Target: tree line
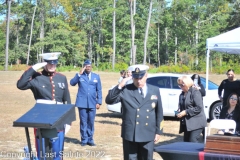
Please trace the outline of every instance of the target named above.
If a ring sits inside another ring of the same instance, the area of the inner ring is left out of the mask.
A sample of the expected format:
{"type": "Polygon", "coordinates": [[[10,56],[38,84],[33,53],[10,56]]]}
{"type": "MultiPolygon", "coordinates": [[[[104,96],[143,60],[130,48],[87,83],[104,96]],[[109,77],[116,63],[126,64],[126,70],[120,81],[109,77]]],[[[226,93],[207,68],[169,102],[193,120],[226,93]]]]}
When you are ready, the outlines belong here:
{"type": "MultiPolygon", "coordinates": [[[[5,65],[6,49],[7,13],[9,8],[8,1],[11,1],[9,24],[8,64],[24,64],[31,65],[41,61],[39,54],[49,52],[62,52],[59,62],[61,66],[81,66],[85,59],[89,59],[93,61],[94,65],[100,68],[119,69],[124,66],[140,63],[148,64],[157,67],[164,65],[187,66],[192,69],[200,71],[205,70],[206,58],[206,39],[240,26],[240,0],[168,0],[70,0],[0,0],[0,26],[0,65],[5,65]]],[[[211,55],[210,63],[212,67],[226,66],[229,67],[233,66],[239,62],[239,56],[216,53],[211,55]]]]}

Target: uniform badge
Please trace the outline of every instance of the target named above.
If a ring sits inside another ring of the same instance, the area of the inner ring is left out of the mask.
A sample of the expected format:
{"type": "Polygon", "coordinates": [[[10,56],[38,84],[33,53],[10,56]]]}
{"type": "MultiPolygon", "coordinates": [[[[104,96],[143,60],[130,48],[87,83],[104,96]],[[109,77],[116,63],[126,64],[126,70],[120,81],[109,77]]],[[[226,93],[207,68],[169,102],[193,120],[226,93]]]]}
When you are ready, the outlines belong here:
{"type": "Polygon", "coordinates": [[[151,101],[152,100],[158,99],[156,95],[152,95],[151,97],[151,101]]]}
{"type": "Polygon", "coordinates": [[[141,70],[138,68],[136,68],[135,71],[137,73],[141,70]]]}
{"type": "Polygon", "coordinates": [[[152,104],[152,108],[155,108],[156,104],[156,103],[153,102],[152,104]]]}
{"type": "Polygon", "coordinates": [[[93,82],[97,83],[98,82],[97,79],[94,79],[93,82]]]}
{"type": "Polygon", "coordinates": [[[63,88],[65,88],[65,84],[63,83],[58,83],[59,88],[65,89],[63,88]]]}

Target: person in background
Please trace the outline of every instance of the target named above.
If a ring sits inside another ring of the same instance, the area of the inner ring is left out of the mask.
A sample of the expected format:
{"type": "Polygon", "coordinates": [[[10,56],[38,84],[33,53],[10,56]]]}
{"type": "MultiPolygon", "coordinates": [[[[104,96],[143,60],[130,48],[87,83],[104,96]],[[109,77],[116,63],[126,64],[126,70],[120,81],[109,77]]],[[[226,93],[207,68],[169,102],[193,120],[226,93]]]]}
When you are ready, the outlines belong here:
{"type": "Polygon", "coordinates": [[[125,78],[126,73],[125,70],[121,70],[120,73],[120,77],[118,81],[119,84],[121,82],[123,78],[125,78]]]}
{"type": "MultiPolygon", "coordinates": [[[[127,70],[126,75],[126,77],[132,77],[132,71],[131,70],[127,70]]],[[[129,84],[133,83],[133,79],[131,79],[127,81],[126,84],[129,84]]]]}
{"type": "Polygon", "coordinates": [[[162,133],[163,125],[163,112],[161,98],[159,88],[146,83],[147,77],[147,71],[149,67],[145,65],[134,65],[129,67],[132,72],[132,77],[128,77],[123,79],[120,84],[111,89],[108,94],[105,100],[107,104],[113,104],[121,102],[123,111],[122,114],[121,136],[123,141],[123,146],[124,160],[134,160],[138,159],[145,160],[153,160],[153,154],[154,142],[156,143],[159,139],[162,133]],[[125,85],[127,81],[130,80],[133,79],[133,83],[125,85]]]}
{"type": "MultiPolygon", "coordinates": [[[[17,82],[17,89],[24,90],[31,89],[32,92],[37,103],[50,104],[71,104],[70,93],[69,94],[68,84],[66,76],[56,72],[56,66],[58,62],[58,58],[61,53],[59,52],[55,52],[51,53],[46,53],[38,55],[43,57],[44,62],[35,64],[23,73],[21,77],[17,82]],[[39,72],[37,71],[43,67],[43,70],[39,72]]],[[[52,138],[50,139],[52,147],[52,152],[54,156],[53,159],[56,160],[61,160],[61,155],[59,154],[63,151],[64,137],[64,131],[58,131],[58,137],[52,138]]],[[[44,153],[40,153],[40,144],[39,139],[35,139],[37,153],[39,160],[44,153]]],[[[36,132],[37,134],[37,129],[34,129],[35,137],[37,137],[36,132]]],[[[44,137],[43,139],[43,147],[44,145],[44,137]]]]}
{"type": "Polygon", "coordinates": [[[199,142],[200,135],[207,124],[206,115],[205,117],[203,106],[203,101],[202,96],[199,90],[193,87],[194,84],[192,80],[189,76],[182,76],[178,78],[177,82],[179,86],[182,90],[182,92],[179,96],[179,110],[180,112],[176,114],[177,118],[181,119],[180,120],[180,128],[179,133],[180,133],[184,132],[183,141],[186,142],[199,142]]]}
{"type": "Polygon", "coordinates": [[[132,75],[132,71],[131,70],[127,70],[126,75],[126,77],[131,77],[132,75]]]}
{"type": "MultiPolygon", "coordinates": [[[[236,133],[240,133],[239,130],[240,132],[240,110],[239,95],[236,93],[231,93],[228,98],[227,101],[227,105],[223,107],[220,113],[220,115],[219,119],[231,119],[235,121],[236,123],[236,133]]],[[[218,134],[224,134],[225,131],[224,130],[220,130],[219,129],[218,134]]]]}
{"type": "Polygon", "coordinates": [[[193,87],[200,91],[200,92],[203,98],[206,94],[206,91],[202,83],[201,82],[200,76],[197,74],[195,74],[191,76],[192,81],[193,79],[194,85],[191,87],[193,87]]]}
{"type": "Polygon", "coordinates": [[[228,78],[223,80],[220,85],[218,89],[218,93],[219,99],[222,101],[223,105],[221,106],[225,107],[227,104],[227,100],[228,96],[232,93],[238,93],[236,94],[240,95],[240,81],[235,78],[235,74],[233,69],[229,69],[227,72],[227,76],[228,78]],[[222,91],[224,90],[223,97],[222,95],[222,91]]]}
{"type": "Polygon", "coordinates": [[[84,67],[79,70],[81,71],[74,76],[70,81],[70,85],[74,86],[78,83],[78,91],[75,105],[78,107],[79,112],[80,126],[81,146],[87,146],[85,145],[94,146],[96,145],[93,138],[94,132],[94,124],[96,113],[96,109],[99,109],[101,104],[102,104],[102,89],[100,77],[98,74],[92,72],[92,64],[90,60],[86,60],[84,63],[84,67]]]}
{"type": "MultiPolygon", "coordinates": [[[[197,74],[193,74],[191,77],[192,81],[193,79],[194,85],[191,87],[193,87],[200,91],[200,92],[203,98],[206,94],[206,91],[202,83],[201,82],[200,76],[197,74]]],[[[205,128],[203,128],[202,134],[203,136],[203,140],[205,136],[205,128]]]]}

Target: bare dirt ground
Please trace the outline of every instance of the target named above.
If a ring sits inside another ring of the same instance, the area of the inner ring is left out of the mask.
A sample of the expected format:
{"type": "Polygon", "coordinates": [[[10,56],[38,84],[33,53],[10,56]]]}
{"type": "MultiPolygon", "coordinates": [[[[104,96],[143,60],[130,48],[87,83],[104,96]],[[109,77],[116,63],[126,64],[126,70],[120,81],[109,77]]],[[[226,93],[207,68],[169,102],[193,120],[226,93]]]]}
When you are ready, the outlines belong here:
{"type": "MultiPolygon", "coordinates": [[[[109,89],[112,85],[116,85],[119,77],[118,73],[95,72],[100,75],[102,83],[103,99],[103,103],[101,107],[97,112],[95,123],[95,132],[94,139],[97,146],[92,147],[88,146],[82,147],[80,146],[79,123],[78,112],[76,109],[76,114],[77,120],[72,123],[71,129],[67,134],[65,138],[64,151],[64,160],[82,159],[118,160],[123,159],[122,144],[122,140],[120,136],[121,126],[121,115],[116,113],[111,113],[106,109],[105,98],[109,89]]],[[[0,71],[0,97],[1,101],[0,106],[0,114],[1,112],[0,121],[1,126],[0,135],[0,159],[4,160],[7,159],[23,159],[23,149],[27,144],[24,128],[16,127],[12,127],[14,121],[16,120],[34,106],[35,102],[32,92],[29,90],[23,91],[16,89],[16,82],[24,71],[0,71]]],[[[178,134],[179,126],[179,122],[174,119],[165,117],[164,128],[164,134],[162,135],[160,140],[156,145],[166,144],[178,141],[182,141],[182,134],[178,134]]],[[[218,84],[224,79],[226,78],[226,75],[210,75],[209,79],[218,84]]],[[[72,102],[74,105],[78,87],[69,86],[72,102]]],[[[64,72],[62,73],[67,76],[69,82],[76,72],[64,72]]],[[[30,132],[32,148],[34,149],[33,129],[30,127],[30,132]]],[[[154,159],[159,160],[163,159],[156,153],[154,153],[154,159]]]]}

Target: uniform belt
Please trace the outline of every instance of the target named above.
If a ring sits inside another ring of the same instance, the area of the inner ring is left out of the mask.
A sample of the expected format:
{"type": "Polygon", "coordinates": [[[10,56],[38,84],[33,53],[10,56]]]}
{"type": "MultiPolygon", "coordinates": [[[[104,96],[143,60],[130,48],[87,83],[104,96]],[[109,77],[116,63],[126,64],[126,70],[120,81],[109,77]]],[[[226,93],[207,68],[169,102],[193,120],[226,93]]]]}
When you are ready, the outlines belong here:
{"type": "Polygon", "coordinates": [[[36,103],[49,104],[64,104],[61,102],[51,100],[39,99],[38,100],[37,98],[36,103]]]}

